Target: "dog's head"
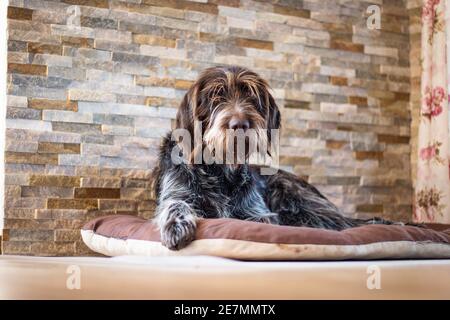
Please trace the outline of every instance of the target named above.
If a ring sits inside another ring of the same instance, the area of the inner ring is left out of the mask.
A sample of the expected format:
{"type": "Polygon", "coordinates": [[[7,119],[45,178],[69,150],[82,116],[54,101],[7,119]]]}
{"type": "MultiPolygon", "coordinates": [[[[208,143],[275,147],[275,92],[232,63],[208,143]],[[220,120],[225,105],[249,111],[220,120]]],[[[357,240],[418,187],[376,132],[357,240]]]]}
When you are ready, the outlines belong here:
{"type": "Polygon", "coordinates": [[[210,146],[222,143],[225,149],[230,144],[227,133],[234,129],[240,134],[250,131],[256,132],[258,139],[265,139],[269,146],[272,140],[271,129],[280,129],[280,113],[274,99],[270,93],[268,83],[257,74],[243,67],[231,66],[233,67],[213,67],[205,70],[184,96],[176,117],[176,127],[188,130],[190,134],[194,136],[194,123],[200,120],[202,124],[203,144],[210,146]]]}

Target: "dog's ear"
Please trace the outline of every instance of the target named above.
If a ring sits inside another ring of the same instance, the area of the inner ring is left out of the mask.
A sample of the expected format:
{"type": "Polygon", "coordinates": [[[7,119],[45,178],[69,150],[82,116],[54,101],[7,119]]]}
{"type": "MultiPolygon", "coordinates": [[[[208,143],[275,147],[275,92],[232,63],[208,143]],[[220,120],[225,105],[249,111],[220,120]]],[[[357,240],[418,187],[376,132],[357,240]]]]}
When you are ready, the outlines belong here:
{"type": "MultiPolygon", "coordinates": [[[[274,137],[272,137],[272,130],[275,129],[280,129],[281,125],[281,117],[279,109],[275,101],[275,100],[268,90],[266,92],[267,95],[266,100],[268,105],[267,106],[267,121],[266,119],[267,127],[267,139],[269,150],[272,150],[272,141],[274,137]]],[[[278,132],[278,137],[280,136],[278,132]]]]}
{"type": "Polygon", "coordinates": [[[279,129],[281,125],[281,117],[279,109],[272,95],[268,92],[268,118],[267,123],[268,129],[279,129]]]}
{"type": "Polygon", "coordinates": [[[193,164],[196,153],[201,152],[202,150],[201,146],[195,146],[194,138],[196,133],[195,132],[195,120],[197,120],[199,104],[199,86],[198,82],[192,86],[185,95],[178,109],[176,117],[176,129],[184,129],[188,131],[190,136],[190,141],[182,139],[182,141],[178,141],[183,151],[184,155],[188,161],[188,163],[193,164]]]}
{"type": "Polygon", "coordinates": [[[197,107],[198,101],[197,102],[198,96],[198,85],[194,84],[188,91],[185,95],[178,109],[176,117],[176,128],[178,129],[182,128],[188,130],[192,135],[194,131],[194,122],[195,118],[194,113],[197,107]]]}

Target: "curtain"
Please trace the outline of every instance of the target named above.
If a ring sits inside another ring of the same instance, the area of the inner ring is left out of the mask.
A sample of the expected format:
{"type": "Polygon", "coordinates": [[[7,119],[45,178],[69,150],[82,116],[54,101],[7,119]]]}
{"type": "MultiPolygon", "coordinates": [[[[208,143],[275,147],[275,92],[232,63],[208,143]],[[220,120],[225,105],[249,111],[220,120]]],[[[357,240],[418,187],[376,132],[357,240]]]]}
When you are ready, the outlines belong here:
{"type": "Polygon", "coordinates": [[[424,0],[422,12],[422,66],[421,89],[421,101],[418,146],[418,166],[414,202],[414,221],[422,222],[450,223],[450,188],[449,165],[449,108],[447,55],[450,49],[445,47],[450,44],[447,40],[450,29],[448,18],[450,7],[450,0],[424,0]]]}

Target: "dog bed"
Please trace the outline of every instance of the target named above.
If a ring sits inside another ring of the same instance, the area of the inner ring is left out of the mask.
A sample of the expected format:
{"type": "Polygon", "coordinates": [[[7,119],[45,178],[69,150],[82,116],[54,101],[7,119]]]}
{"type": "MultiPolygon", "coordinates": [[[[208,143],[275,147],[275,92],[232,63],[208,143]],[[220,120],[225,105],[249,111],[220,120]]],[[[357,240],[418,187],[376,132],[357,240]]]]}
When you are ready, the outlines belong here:
{"type": "Polygon", "coordinates": [[[428,225],[424,228],[395,225],[367,225],[340,231],[318,229],[303,227],[281,226],[231,219],[202,219],[198,221],[195,240],[185,248],[177,251],[169,250],[160,243],[159,231],[156,225],[150,221],[138,217],[126,215],[111,215],[94,219],[85,224],[81,231],[82,238],[86,245],[94,251],[109,256],[132,255],[155,256],[198,255],[207,255],[246,260],[328,260],[381,259],[438,258],[450,258],[450,225],[428,225]]]}

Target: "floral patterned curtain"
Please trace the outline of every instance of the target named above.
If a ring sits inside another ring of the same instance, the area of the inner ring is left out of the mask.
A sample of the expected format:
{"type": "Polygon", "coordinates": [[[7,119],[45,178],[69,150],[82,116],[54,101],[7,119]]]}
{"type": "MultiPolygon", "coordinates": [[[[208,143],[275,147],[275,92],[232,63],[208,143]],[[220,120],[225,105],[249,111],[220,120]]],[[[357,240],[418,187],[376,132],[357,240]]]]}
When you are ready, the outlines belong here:
{"type": "Polygon", "coordinates": [[[422,54],[421,105],[418,142],[419,148],[417,179],[415,194],[415,201],[414,220],[418,222],[427,222],[450,223],[450,188],[449,165],[449,115],[448,111],[449,105],[448,86],[447,51],[450,51],[450,43],[446,40],[450,30],[450,22],[447,18],[450,10],[450,0],[424,0],[422,15],[422,54]]]}

